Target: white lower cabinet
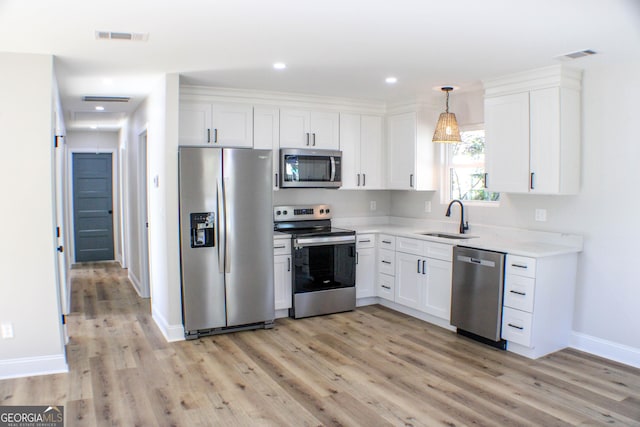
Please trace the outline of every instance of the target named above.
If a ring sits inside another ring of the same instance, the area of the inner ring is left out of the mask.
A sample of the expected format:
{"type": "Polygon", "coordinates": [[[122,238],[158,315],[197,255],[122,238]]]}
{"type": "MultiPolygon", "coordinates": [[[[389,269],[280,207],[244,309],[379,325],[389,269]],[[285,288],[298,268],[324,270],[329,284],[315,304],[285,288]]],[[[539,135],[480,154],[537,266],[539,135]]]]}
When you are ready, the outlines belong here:
{"type": "Polygon", "coordinates": [[[394,276],[382,273],[379,273],[377,277],[377,296],[385,299],[390,301],[394,301],[395,283],[395,278],[394,276]]]}
{"type": "Polygon", "coordinates": [[[282,310],[291,308],[292,304],[292,276],[291,241],[288,239],[274,239],[274,298],[275,310],[282,310]]]}
{"type": "Polygon", "coordinates": [[[396,246],[395,302],[445,320],[450,321],[451,284],[452,268],[451,261],[452,245],[414,239],[398,238],[396,246]],[[407,252],[399,252],[403,250],[407,252]]]}
{"type": "Polygon", "coordinates": [[[371,234],[357,235],[356,240],[356,298],[376,297],[375,280],[375,263],[376,259],[375,252],[375,235],[371,234]]]}
{"type": "Polygon", "coordinates": [[[530,358],[537,358],[559,350],[568,346],[572,327],[577,254],[571,254],[534,258],[508,254],[506,258],[504,296],[502,326],[502,338],[507,340],[507,350],[511,351],[530,358]]]}

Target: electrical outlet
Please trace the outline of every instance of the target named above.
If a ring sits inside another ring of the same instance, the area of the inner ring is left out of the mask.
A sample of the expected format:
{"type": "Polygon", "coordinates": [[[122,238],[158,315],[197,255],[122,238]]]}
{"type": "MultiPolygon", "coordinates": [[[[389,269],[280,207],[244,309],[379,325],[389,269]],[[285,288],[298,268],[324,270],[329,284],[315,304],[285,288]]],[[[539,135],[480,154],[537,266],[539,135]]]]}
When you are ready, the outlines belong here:
{"type": "Polygon", "coordinates": [[[371,211],[375,211],[377,209],[377,205],[376,201],[370,201],[370,209],[371,211]]]}
{"type": "Polygon", "coordinates": [[[430,213],[431,211],[431,201],[425,201],[424,206],[424,212],[426,213],[430,213]]]}
{"type": "Polygon", "coordinates": [[[3,339],[10,339],[14,337],[13,327],[11,323],[2,323],[1,326],[1,334],[3,339]]]}
{"type": "Polygon", "coordinates": [[[547,219],[547,210],[545,209],[536,209],[535,212],[535,220],[541,222],[545,222],[547,219]]]}

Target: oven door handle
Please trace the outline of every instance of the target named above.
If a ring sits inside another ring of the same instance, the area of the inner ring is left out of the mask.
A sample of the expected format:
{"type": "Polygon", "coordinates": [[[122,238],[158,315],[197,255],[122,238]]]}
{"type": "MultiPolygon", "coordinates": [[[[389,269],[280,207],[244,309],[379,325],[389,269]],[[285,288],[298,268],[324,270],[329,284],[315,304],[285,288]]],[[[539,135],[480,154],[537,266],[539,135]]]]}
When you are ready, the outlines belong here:
{"type": "Polygon", "coordinates": [[[318,237],[301,238],[294,239],[294,247],[297,248],[315,246],[343,245],[346,244],[355,244],[355,235],[349,235],[345,236],[318,237]]]}

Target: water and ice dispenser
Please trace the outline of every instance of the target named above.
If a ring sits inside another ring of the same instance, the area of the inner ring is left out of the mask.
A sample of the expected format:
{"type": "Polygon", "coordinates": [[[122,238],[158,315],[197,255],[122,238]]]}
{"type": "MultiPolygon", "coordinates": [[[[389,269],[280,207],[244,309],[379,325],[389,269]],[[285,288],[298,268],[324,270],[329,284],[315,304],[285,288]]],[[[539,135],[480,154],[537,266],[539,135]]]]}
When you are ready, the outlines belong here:
{"type": "Polygon", "coordinates": [[[204,213],[190,213],[191,233],[191,248],[195,248],[214,247],[215,235],[215,212],[208,212],[204,213]]]}

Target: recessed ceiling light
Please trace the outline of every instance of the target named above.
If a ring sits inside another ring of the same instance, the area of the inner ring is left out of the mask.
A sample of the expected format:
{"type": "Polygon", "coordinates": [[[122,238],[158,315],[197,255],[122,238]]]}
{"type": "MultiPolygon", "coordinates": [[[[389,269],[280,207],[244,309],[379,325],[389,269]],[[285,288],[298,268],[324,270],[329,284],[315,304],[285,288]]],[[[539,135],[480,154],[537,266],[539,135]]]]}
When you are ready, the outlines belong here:
{"type": "Polygon", "coordinates": [[[390,76],[385,79],[385,82],[389,84],[393,84],[397,83],[398,79],[396,77],[390,76]]]}
{"type": "Polygon", "coordinates": [[[102,81],[104,85],[112,85],[114,81],[113,80],[112,78],[104,78],[102,81]]]}
{"type": "Polygon", "coordinates": [[[273,64],[273,68],[279,70],[286,69],[287,67],[285,63],[281,62],[277,62],[273,64]]]}
{"type": "Polygon", "coordinates": [[[95,110],[100,111],[104,111],[105,108],[102,106],[97,106],[96,105],[95,110]]]}

